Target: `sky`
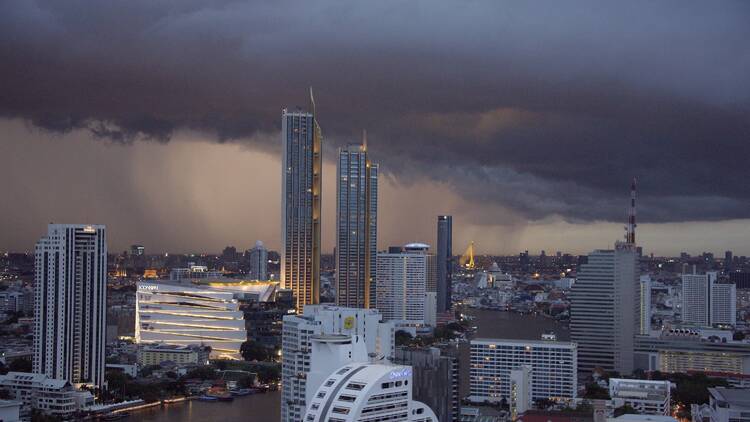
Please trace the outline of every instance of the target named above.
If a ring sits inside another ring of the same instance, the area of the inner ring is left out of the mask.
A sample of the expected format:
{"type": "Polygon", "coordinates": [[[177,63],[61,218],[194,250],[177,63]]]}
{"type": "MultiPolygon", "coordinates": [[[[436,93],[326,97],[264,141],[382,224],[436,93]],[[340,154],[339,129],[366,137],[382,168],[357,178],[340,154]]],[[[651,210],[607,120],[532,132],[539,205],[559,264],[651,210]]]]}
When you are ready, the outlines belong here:
{"type": "Polygon", "coordinates": [[[367,128],[369,151],[381,167],[379,247],[418,240],[434,244],[437,214],[454,215],[454,250],[461,251],[472,239],[480,253],[516,254],[521,250],[580,253],[609,246],[622,236],[631,178],[638,177],[638,241],[646,251],[662,255],[706,250],[750,255],[750,189],[745,170],[750,148],[750,3],[726,1],[602,2],[408,1],[353,2],[177,1],[136,0],[128,2],[7,0],[0,5],[0,177],[4,181],[0,206],[0,250],[30,250],[50,221],[99,223],[108,225],[110,250],[120,250],[139,242],[153,252],[219,252],[226,244],[249,249],[258,239],[275,249],[280,241],[280,110],[307,106],[307,87],[314,86],[318,118],[324,133],[323,245],[329,251],[334,247],[335,156],[337,147],[358,141],[362,128],[367,128]]]}

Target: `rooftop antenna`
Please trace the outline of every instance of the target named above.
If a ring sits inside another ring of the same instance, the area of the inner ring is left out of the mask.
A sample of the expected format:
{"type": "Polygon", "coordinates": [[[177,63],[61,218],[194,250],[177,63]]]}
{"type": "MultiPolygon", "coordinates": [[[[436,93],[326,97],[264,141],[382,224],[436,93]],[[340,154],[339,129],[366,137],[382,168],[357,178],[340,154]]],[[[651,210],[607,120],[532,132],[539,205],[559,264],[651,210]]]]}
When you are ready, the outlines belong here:
{"type": "Polygon", "coordinates": [[[637,225],[636,222],[636,187],[637,181],[635,177],[633,177],[631,185],[631,201],[628,214],[628,223],[626,227],[626,234],[625,238],[627,244],[635,245],[635,229],[637,225]]]}

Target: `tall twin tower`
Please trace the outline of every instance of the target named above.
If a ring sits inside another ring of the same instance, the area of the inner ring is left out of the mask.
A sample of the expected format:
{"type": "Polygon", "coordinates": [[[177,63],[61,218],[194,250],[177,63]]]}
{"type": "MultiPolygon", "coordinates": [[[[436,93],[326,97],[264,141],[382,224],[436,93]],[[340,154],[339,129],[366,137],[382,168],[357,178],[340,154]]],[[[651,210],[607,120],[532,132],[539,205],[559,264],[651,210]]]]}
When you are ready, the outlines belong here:
{"type": "MultiPolygon", "coordinates": [[[[283,109],[282,114],[282,232],[281,281],[284,288],[291,289],[295,297],[297,313],[301,313],[305,305],[319,303],[320,288],[322,158],[322,133],[315,114],[315,104],[311,89],[310,94],[310,111],[283,109]]],[[[348,146],[339,150],[337,170],[336,260],[337,274],[337,301],[338,305],[362,308],[374,307],[375,289],[374,283],[377,248],[377,189],[378,165],[368,160],[366,136],[363,132],[362,144],[348,146]]]]}

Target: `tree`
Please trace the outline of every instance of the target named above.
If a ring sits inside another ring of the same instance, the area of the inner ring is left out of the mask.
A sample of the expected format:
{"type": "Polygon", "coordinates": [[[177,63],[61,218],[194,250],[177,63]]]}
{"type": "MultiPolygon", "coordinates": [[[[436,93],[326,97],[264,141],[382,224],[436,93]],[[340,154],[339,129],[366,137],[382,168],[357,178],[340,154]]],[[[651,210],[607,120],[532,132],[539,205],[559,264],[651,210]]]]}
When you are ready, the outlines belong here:
{"type": "Polygon", "coordinates": [[[589,399],[603,399],[607,400],[610,399],[609,394],[607,390],[596,383],[590,383],[586,385],[586,389],[585,393],[583,397],[589,399]]]}
{"type": "Polygon", "coordinates": [[[737,341],[741,341],[745,339],[746,337],[746,335],[742,332],[738,332],[740,331],[733,333],[733,340],[737,341]]]}
{"type": "Polygon", "coordinates": [[[253,386],[254,385],[255,377],[252,375],[246,375],[241,378],[237,381],[237,385],[241,388],[249,388],[253,386]]]}
{"type": "Polygon", "coordinates": [[[627,404],[615,409],[614,412],[614,417],[618,417],[624,414],[638,414],[638,413],[634,408],[627,404]]]}
{"type": "Polygon", "coordinates": [[[395,334],[395,341],[397,346],[402,346],[407,345],[412,342],[413,338],[413,337],[410,333],[403,330],[398,330],[395,334]]]}
{"type": "Polygon", "coordinates": [[[217,379],[217,374],[215,369],[209,366],[205,366],[199,367],[193,369],[185,375],[186,380],[187,379],[195,378],[204,380],[213,379],[217,379]]]}
{"type": "Polygon", "coordinates": [[[14,359],[8,366],[9,371],[14,372],[32,372],[32,362],[27,359],[14,359]]]}
{"type": "Polygon", "coordinates": [[[280,380],[280,369],[278,365],[263,365],[258,367],[257,372],[258,378],[261,383],[267,383],[276,382],[280,380]]]}
{"type": "Polygon", "coordinates": [[[242,344],[240,352],[245,360],[252,361],[264,361],[269,360],[270,356],[267,349],[263,346],[256,342],[249,340],[242,344]]]}

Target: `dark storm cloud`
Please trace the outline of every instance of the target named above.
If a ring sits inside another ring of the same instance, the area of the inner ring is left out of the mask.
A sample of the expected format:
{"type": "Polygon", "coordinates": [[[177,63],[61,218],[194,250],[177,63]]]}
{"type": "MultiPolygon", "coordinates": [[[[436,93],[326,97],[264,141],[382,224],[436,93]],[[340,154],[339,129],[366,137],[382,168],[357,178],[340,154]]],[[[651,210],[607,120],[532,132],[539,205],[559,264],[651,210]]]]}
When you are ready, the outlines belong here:
{"type": "MultiPolygon", "coordinates": [[[[745,182],[744,162],[750,154],[750,24],[750,5],[746,2],[546,2],[323,2],[145,1],[121,2],[67,1],[7,1],[0,4],[0,116],[25,119],[40,127],[59,132],[85,127],[97,136],[127,142],[142,139],[168,140],[175,129],[203,130],[220,140],[258,139],[256,147],[276,148],[265,134],[278,131],[280,107],[305,105],[305,87],[313,85],[329,150],[356,137],[362,127],[369,129],[372,149],[384,168],[405,183],[416,175],[447,182],[468,199],[503,204],[534,220],[558,213],[570,221],[622,220],[630,177],[637,175],[641,182],[641,218],[651,221],[713,220],[750,217],[750,184],[745,182]]],[[[484,218],[487,224],[497,223],[489,211],[484,218]]]]}

